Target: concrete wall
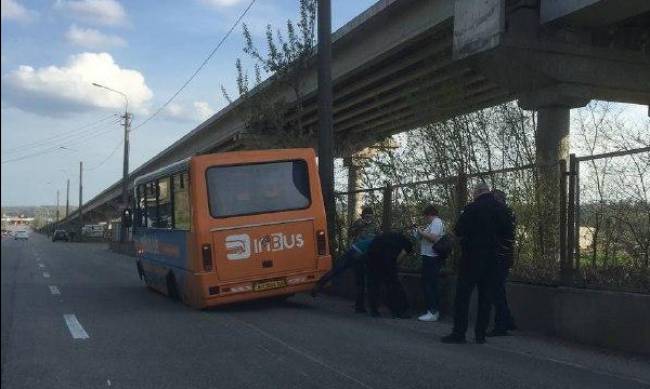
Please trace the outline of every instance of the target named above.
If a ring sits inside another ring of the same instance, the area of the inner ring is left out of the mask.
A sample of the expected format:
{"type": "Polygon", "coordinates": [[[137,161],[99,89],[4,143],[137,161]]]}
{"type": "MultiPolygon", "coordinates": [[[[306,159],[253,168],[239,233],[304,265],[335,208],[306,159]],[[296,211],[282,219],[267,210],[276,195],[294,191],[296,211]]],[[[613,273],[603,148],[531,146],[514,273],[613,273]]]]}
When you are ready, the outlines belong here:
{"type": "MultiPolygon", "coordinates": [[[[535,332],[585,344],[622,351],[650,355],[650,295],[560,287],[542,286],[511,282],[508,286],[509,305],[520,330],[535,332]]],[[[424,305],[419,274],[402,274],[401,278],[412,306],[418,313],[424,305]]],[[[452,309],[455,289],[455,275],[443,274],[440,281],[440,304],[442,315],[449,315],[452,309]]],[[[352,298],[354,294],[354,286],[351,272],[334,281],[330,291],[334,294],[352,298]]],[[[470,306],[470,317],[473,321],[476,313],[476,292],[470,306]]]]}

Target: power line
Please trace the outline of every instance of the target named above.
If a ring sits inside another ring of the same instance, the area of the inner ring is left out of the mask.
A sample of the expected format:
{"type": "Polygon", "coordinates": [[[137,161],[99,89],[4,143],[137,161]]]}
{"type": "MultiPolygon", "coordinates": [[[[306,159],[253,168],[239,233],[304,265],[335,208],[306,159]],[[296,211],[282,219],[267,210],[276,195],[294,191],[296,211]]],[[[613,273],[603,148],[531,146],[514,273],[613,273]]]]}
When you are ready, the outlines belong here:
{"type": "Polygon", "coordinates": [[[174,100],[195,77],[204,67],[231,34],[252,7],[257,0],[252,0],[246,8],[219,42],[217,45],[210,53],[184,84],[161,106],[151,115],[138,125],[131,130],[133,131],[143,126],[155,117],[174,100]]]}
{"type": "Polygon", "coordinates": [[[72,130],[65,131],[56,135],[45,138],[35,142],[28,143],[10,148],[10,149],[3,150],[3,154],[8,154],[17,152],[22,151],[25,149],[38,147],[42,145],[63,139],[79,135],[87,132],[89,127],[94,127],[99,124],[115,116],[112,114],[95,121],[87,124],[72,130]]]}
{"type": "Polygon", "coordinates": [[[27,159],[36,157],[66,148],[66,147],[81,144],[90,139],[94,139],[98,136],[114,131],[113,127],[108,129],[104,129],[90,133],[78,140],[70,143],[57,145],[25,155],[18,157],[2,161],[2,164],[21,161],[27,159]]]}
{"type": "Polygon", "coordinates": [[[116,152],[123,144],[123,139],[121,139],[107,157],[103,160],[97,165],[91,168],[87,168],[86,170],[88,171],[92,171],[97,169],[105,164],[116,152]]]}

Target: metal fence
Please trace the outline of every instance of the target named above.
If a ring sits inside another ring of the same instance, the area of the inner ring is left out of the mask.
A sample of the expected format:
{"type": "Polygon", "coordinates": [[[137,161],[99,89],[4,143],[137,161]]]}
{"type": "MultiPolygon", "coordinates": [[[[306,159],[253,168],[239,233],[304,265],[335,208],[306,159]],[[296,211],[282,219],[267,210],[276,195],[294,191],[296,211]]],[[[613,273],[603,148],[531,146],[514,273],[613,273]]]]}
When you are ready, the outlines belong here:
{"type": "MultiPolygon", "coordinates": [[[[398,229],[409,231],[413,224],[423,225],[420,212],[425,203],[436,205],[448,231],[452,231],[457,217],[469,198],[469,189],[480,180],[487,182],[493,188],[502,190],[507,194],[509,206],[513,209],[517,219],[515,260],[510,279],[538,284],[560,284],[593,288],[602,288],[650,293],[648,250],[650,246],[650,147],[631,151],[578,158],[572,155],[569,163],[560,160],[558,164],[560,182],[555,187],[559,192],[560,210],[550,221],[544,209],[546,203],[536,191],[537,181],[536,166],[530,165],[396,185],[388,183],[384,186],[337,193],[337,247],[347,248],[347,228],[353,220],[348,220],[347,206],[351,195],[360,194],[362,204],[372,207],[383,229],[398,229]],[[610,161],[607,173],[617,178],[606,183],[619,191],[604,191],[603,179],[597,180],[591,169],[594,161],[610,161]],[[540,236],[548,230],[557,238],[559,252],[552,256],[544,255],[547,243],[540,236]],[[630,163],[610,163],[615,158],[630,158],[630,163]],[[596,201],[593,195],[594,189],[599,195],[596,201]]],[[[403,271],[419,271],[420,259],[414,254],[400,264],[403,271]]],[[[443,267],[453,273],[458,259],[458,249],[443,267]]]]}
{"type": "Polygon", "coordinates": [[[634,150],[581,157],[572,156],[568,165],[567,232],[567,267],[573,282],[586,287],[623,290],[650,293],[650,146],[634,150]]]}

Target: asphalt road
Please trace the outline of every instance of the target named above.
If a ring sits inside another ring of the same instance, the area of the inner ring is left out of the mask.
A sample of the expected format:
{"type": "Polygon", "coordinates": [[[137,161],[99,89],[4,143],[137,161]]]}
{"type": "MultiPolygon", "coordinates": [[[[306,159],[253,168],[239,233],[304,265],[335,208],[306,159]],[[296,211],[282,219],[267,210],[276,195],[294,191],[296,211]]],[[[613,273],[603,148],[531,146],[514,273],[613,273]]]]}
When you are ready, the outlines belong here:
{"type": "Polygon", "coordinates": [[[219,309],[200,311],[189,308],[145,288],[138,278],[132,258],[110,253],[104,245],[52,242],[34,233],[28,241],[2,240],[2,388],[9,388],[340,388],[650,388],[650,360],[641,357],[609,353],[529,335],[488,340],[488,344],[447,345],[439,343],[439,337],[449,332],[450,323],[422,323],[412,320],[375,319],[351,313],[350,302],[336,298],[296,296],[283,303],[253,303],[219,309]],[[80,324],[69,329],[64,315],[80,324]]]}

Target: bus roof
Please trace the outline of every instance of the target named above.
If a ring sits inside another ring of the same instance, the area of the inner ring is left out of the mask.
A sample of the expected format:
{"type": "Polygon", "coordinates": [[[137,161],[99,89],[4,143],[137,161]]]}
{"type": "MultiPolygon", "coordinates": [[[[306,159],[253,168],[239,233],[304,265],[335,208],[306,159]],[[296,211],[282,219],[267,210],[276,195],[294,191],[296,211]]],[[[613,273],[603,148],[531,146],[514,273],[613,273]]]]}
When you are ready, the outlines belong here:
{"type": "Polygon", "coordinates": [[[164,167],[142,176],[136,178],[134,182],[134,187],[144,182],[148,182],[156,179],[157,178],[168,176],[178,172],[185,171],[189,169],[189,164],[191,157],[173,163],[164,167]]]}

